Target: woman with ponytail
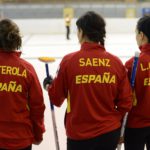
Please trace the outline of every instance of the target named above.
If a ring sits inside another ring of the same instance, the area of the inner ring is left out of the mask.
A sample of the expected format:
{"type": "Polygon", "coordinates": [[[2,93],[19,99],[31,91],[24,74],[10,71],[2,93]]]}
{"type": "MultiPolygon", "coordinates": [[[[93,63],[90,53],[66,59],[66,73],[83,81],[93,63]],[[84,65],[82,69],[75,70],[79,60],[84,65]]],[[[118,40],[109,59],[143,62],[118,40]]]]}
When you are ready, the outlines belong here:
{"type": "Polygon", "coordinates": [[[56,76],[52,82],[52,78],[46,78],[44,81],[44,86],[48,91],[50,99],[53,104],[57,106],[61,106],[61,105],[67,97],[67,109],[65,123],[67,138],[67,150],[115,150],[119,140],[120,132],[121,121],[125,113],[131,109],[132,102],[131,95],[131,89],[126,72],[125,68],[120,60],[115,56],[109,53],[105,49],[105,37],[106,33],[105,28],[105,22],[103,18],[98,14],[94,12],[87,12],[77,20],[76,24],[77,26],[77,35],[81,46],[80,50],[70,54],[66,55],[62,60],[58,71],[56,76]]]}

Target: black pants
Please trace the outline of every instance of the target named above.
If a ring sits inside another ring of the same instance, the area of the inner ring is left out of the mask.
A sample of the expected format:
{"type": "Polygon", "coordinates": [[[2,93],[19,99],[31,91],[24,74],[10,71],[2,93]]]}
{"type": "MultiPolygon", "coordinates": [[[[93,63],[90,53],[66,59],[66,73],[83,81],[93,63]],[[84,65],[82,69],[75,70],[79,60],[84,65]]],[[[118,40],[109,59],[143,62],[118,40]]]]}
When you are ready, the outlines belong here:
{"type": "Polygon", "coordinates": [[[147,128],[127,128],[125,131],[125,150],[144,150],[144,147],[146,144],[147,150],[150,150],[150,127],[145,127],[147,128]]]}
{"type": "Polygon", "coordinates": [[[69,34],[70,36],[70,27],[68,26],[66,26],[66,30],[67,30],[66,34],[66,38],[69,40],[70,39],[69,34]]]}
{"type": "Polygon", "coordinates": [[[67,141],[67,150],[115,150],[117,146],[119,139],[120,133],[120,129],[116,129],[118,130],[115,130],[111,132],[104,134],[94,138],[86,140],[73,140],[68,138],[67,141]]]}
{"type": "MultiPolygon", "coordinates": [[[[17,149],[20,150],[32,150],[32,146],[28,146],[28,147],[21,149],[17,149]]],[[[0,150],[10,150],[8,149],[1,149],[0,147],[0,150]]]]}

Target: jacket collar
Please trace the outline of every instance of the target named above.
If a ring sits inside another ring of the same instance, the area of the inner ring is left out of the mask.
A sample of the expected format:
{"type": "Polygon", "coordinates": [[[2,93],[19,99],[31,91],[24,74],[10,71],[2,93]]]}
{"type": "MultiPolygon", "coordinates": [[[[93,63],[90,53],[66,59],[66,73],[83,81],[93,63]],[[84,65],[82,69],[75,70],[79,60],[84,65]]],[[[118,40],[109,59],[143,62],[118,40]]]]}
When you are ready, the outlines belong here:
{"type": "Polygon", "coordinates": [[[104,46],[101,45],[97,43],[85,42],[81,45],[81,50],[95,50],[99,49],[103,51],[105,51],[105,50],[104,46]]]}
{"type": "Polygon", "coordinates": [[[146,44],[145,44],[139,47],[140,51],[143,52],[150,52],[150,43],[146,44]]]}
{"type": "Polygon", "coordinates": [[[9,55],[7,54],[14,55],[20,57],[22,53],[22,52],[18,50],[10,51],[12,52],[8,51],[5,51],[1,49],[0,48],[0,53],[3,54],[9,55]]]}

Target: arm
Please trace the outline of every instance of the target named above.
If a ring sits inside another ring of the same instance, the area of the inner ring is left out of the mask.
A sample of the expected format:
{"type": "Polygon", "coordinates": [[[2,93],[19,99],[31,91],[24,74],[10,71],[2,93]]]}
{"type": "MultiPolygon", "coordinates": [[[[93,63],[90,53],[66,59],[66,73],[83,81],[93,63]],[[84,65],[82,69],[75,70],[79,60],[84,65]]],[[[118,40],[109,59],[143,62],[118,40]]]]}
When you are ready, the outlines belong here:
{"type": "Polygon", "coordinates": [[[123,73],[118,86],[118,92],[117,105],[116,103],[117,107],[117,110],[121,113],[122,117],[124,116],[126,112],[129,112],[132,107],[132,90],[130,84],[125,68],[123,68],[123,73]]]}
{"type": "Polygon", "coordinates": [[[51,101],[54,105],[59,106],[57,107],[61,106],[61,105],[64,101],[67,96],[67,90],[65,86],[65,81],[64,81],[62,73],[58,73],[57,78],[56,76],[52,83],[53,84],[49,85],[48,89],[48,93],[51,101]]]}
{"type": "Polygon", "coordinates": [[[67,80],[65,79],[67,78],[66,75],[66,66],[67,64],[65,60],[63,59],[57,72],[57,74],[54,79],[52,83],[52,84],[49,85],[48,89],[48,93],[51,101],[54,105],[59,107],[64,101],[67,96],[68,92],[67,80]]]}
{"type": "Polygon", "coordinates": [[[130,81],[131,76],[132,66],[133,62],[133,58],[132,58],[126,62],[125,65],[127,72],[128,78],[130,81]]]}
{"type": "Polygon", "coordinates": [[[45,130],[44,123],[44,112],[45,108],[43,96],[42,90],[37,76],[35,71],[33,69],[32,73],[32,77],[29,91],[29,102],[30,112],[30,116],[33,126],[33,130],[35,138],[35,143],[37,143],[41,142],[43,138],[43,134],[45,130]]]}

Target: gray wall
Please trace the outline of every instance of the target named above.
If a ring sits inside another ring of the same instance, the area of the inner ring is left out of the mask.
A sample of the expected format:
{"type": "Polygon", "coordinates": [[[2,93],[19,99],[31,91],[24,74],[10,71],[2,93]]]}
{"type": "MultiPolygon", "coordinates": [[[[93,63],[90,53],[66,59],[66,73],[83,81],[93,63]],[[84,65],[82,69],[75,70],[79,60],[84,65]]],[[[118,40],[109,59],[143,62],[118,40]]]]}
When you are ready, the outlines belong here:
{"type": "Polygon", "coordinates": [[[142,15],[142,9],[146,7],[150,8],[150,3],[144,3],[146,4],[141,3],[129,4],[125,3],[113,4],[102,4],[96,3],[98,4],[89,3],[91,4],[67,4],[69,5],[63,4],[20,4],[16,5],[10,4],[1,4],[0,7],[0,12],[6,17],[13,18],[11,19],[28,18],[62,18],[63,16],[63,9],[66,7],[72,7],[74,10],[75,18],[79,17],[82,14],[87,11],[91,10],[95,11],[99,13],[105,17],[116,18],[121,18],[126,16],[126,12],[127,8],[135,8],[135,12],[136,16],[134,17],[141,17],[142,15]]]}

